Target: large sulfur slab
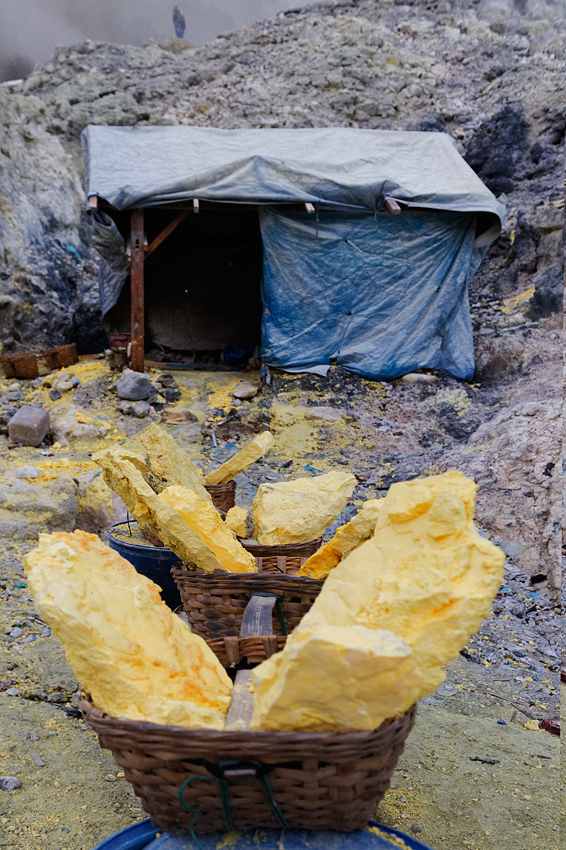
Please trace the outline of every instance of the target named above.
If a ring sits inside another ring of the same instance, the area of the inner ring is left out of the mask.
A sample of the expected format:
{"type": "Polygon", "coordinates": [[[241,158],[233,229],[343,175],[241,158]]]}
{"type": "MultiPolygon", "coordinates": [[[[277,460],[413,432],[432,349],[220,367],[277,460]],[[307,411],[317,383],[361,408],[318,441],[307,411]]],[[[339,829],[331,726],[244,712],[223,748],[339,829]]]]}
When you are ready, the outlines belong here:
{"type": "Polygon", "coordinates": [[[251,728],[267,730],[333,731],[343,729],[374,729],[384,718],[397,714],[398,694],[417,673],[411,648],[401,638],[387,630],[376,631],[357,625],[338,628],[318,623],[314,628],[298,626],[289,637],[284,651],[272,656],[255,670],[252,676],[255,690],[254,711],[251,728]]]}
{"type": "Polygon", "coordinates": [[[313,730],[312,715],[326,718],[324,728],[341,728],[347,721],[352,692],[337,697],[335,686],[330,685],[327,668],[346,660],[351,683],[362,681],[367,671],[378,670],[370,675],[371,687],[365,694],[365,715],[358,710],[349,716],[352,728],[375,728],[385,719],[408,709],[413,702],[436,689],[445,677],[441,667],[457,654],[488,614],[503,576],[504,552],[479,535],[472,520],[477,486],[459,472],[449,472],[439,476],[392,485],[380,509],[374,535],[351,552],[330,572],[317,599],[287,642],[285,649],[254,669],[255,705],[252,728],[287,728],[285,716],[296,718],[296,706],[306,700],[311,707],[309,718],[296,720],[313,730]],[[391,671],[380,673],[377,662],[383,655],[382,632],[393,633],[408,646],[412,654],[404,659],[405,671],[391,693],[391,671]],[[313,641],[337,634],[338,642],[325,644],[324,664],[313,663],[313,641]],[[362,649],[349,632],[356,625],[375,635],[362,649]],[[348,654],[354,644],[358,654],[348,654]],[[386,703],[386,695],[395,697],[386,703]]]}
{"type": "Polygon", "coordinates": [[[278,545],[307,542],[321,536],[344,508],[357,483],[356,477],[349,473],[335,471],[315,477],[295,479],[287,482],[265,483],[261,484],[253,501],[252,512],[255,525],[255,537],[259,543],[266,545],[278,545]]]}
{"type": "Polygon", "coordinates": [[[307,559],[296,575],[319,579],[325,579],[329,572],[340,562],[342,558],[373,534],[377,520],[382,499],[368,500],[352,520],[337,529],[333,538],[307,559]]]}
{"type": "Polygon", "coordinates": [[[189,489],[178,486],[172,486],[163,491],[158,497],[159,501],[176,511],[189,528],[198,536],[204,545],[210,549],[226,571],[238,573],[257,572],[255,557],[242,547],[235,535],[223,522],[216,508],[209,503],[205,502],[189,489]]]}
{"type": "Polygon", "coordinates": [[[174,485],[180,485],[193,490],[202,500],[210,502],[211,498],[204,485],[198,470],[186,453],[180,448],[171,435],[154,423],[153,423],[138,434],[139,439],[146,450],[150,469],[161,482],[161,489],[174,485]]]}
{"type": "Polygon", "coordinates": [[[88,690],[96,706],[112,715],[157,723],[202,728],[223,729],[231,695],[230,679],[204,640],[191,632],[188,626],[161,601],[158,587],[92,534],[76,531],[71,533],[40,534],[39,546],[24,557],[24,566],[37,612],[63,643],[68,660],[82,686],[88,690]]]}
{"type": "Polygon", "coordinates": [[[158,497],[146,481],[139,466],[135,466],[128,453],[113,448],[94,455],[94,459],[102,466],[105,479],[109,485],[125,502],[128,509],[143,530],[151,531],[182,560],[189,562],[208,572],[225,569],[211,551],[183,520],[179,514],[158,497]]]}
{"type": "Polygon", "coordinates": [[[265,454],[274,445],[275,441],[272,435],[269,431],[265,431],[253,438],[251,442],[219,467],[205,476],[205,481],[207,485],[215,485],[229,482],[265,454]]]}

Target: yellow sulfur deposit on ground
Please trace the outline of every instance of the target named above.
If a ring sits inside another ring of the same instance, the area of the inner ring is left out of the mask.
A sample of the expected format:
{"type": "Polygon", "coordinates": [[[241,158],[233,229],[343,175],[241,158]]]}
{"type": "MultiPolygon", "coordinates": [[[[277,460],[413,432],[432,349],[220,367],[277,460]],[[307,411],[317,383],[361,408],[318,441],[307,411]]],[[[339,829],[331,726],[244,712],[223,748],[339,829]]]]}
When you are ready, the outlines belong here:
{"type": "Polygon", "coordinates": [[[40,536],[39,546],[24,557],[24,566],[37,611],[63,643],[67,658],[79,681],[90,693],[96,706],[112,715],[170,725],[222,729],[231,696],[231,681],[203,639],[191,633],[187,625],[161,601],[158,587],[92,534],[76,530],[73,534],[61,532],[40,536]]]}
{"type": "Polygon", "coordinates": [[[333,568],[339,563],[342,558],[373,534],[377,520],[382,499],[368,500],[354,518],[336,530],[335,536],[316,552],[302,565],[297,574],[299,576],[305,576],[316,579],[324,579],[333,568]]]}
{"type": "Polygon", "coordinates": [[[318,538],[336,518],[345,506],[357,483],[355,476],[349,473],[334,471],[317,477],[295,479],[287,482],[265,483],[260,485],[253,502],[252,510],[255,527],[255,537],[259,543],[266,545],[277,545],[306,542],[318,538]]]}
{"type": "Polygon", "coordinates": [[[251,729],[307,729],[374,728],[387,718],[407,710],[413,702],[436,689],[444,677],[442,666],[455,656],[488,613],[503,576],[504,552],[479,535],[472,520],[476,485],[458,471],[393,485],[382,503],[373,537],[360,545],[331,571],[312,607],[289,638],[285,649],[254,669],[255,706],[251,729]]]}
{"type": "Polygon", "coordinates": [[[205,478],[206,485],[215,485],[229,482],[265,454],[268,450],[274,446],[275,440],[268,430],[254,437],[249,444],[239,451],[217,469],[207,474],[205,478]]]}
{"type": "Polygon", "coordinates": [[[253,521],[248,511],[242,507],[234,506],[228,510],[225,519],[225,525],[240,538],[249,538],[253,533],[253,521]]]}
{"type": "Polygon", "coordinates": [[[225,525],[215,507],[211,504],[201,499],[192,491],[180,486],[170,486],[159,495],[158,499],[178,513],[182,519],[200,539],[204,545],[212,551],[224,569],[229,572],[240,573],[257,572],[255,557],[243,548],[232,531],[225,525]]]}
{"type": "Polygon", "coordinates": [[[149,468],[160,480],[163,488],[174,485],[181,485],[194,491],[201,499],[210,502],[211,498],[204,486],[198,470],[186,453],[178,446],[173,437],[154,423],[136,435],[147,452],[149,468]]]}
{"type": "Polygon", "coordinates": [[[160,540],[182,559],[198,566],[207,572],[224,569],[212,552],[187,525],[179,514],[157,496],[144,478],[143,471],[147,469],[141,458],[133,452],[114,447],[106,451],[97,453],[94,458],[102,467],[105,480],[108,484],[122,499],[142,530],[147,531],[158,536],[160,540]]]}

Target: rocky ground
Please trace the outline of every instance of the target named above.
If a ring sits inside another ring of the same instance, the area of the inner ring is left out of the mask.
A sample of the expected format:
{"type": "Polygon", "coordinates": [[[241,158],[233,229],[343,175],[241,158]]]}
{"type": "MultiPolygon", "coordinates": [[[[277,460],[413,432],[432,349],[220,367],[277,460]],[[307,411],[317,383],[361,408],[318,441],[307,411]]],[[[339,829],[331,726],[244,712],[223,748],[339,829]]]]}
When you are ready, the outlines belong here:
{"type": "Polygon", "coordinates": [[[395,481],[457,467],[479,482],[477,517],[480,528],[507,552],[506,576],[490,617],[448,671],[447,688],[424,700],[419,723],[379,817],[416,835],[434,848],[556,848],[556,738],[535,728],[539,719],[558,717],[561,492],[563,178],[563,3],[493,1],[396,3],[360,0],[283,13],[274,20],[223,36],[200,48],[153,44],[141,48],[88,42],[62,51],[19,86],[0,90],[0,341],[6,351],[55,345],[75,339],[83,353],[101,351],[107,343],[98,317],[97,284],[104,262],[92,243],[81,181],[79,133],[87,123],[132,124],[187,123],[214,126],[348,126],[449,131],[470,163],[495,193],[507,196],[508,216],[503,232],[490,249],[470,290],[477,362],[475,381],[461,383],[442,374],[412,376],[390,383],[369,382],[332,367],[327,378],[273,372],[253,400],[239,401],[232,392],[241,379],[260,385],[258,373],[174,372],[172,382],[154,382],[160,393],[149,403],[126,404],[115,395],[116,375],[101,361],[85,361],[65,374],[0,383],[0,599],[0,713],[7,731],[0,772],[20,777],[22,788],[0,794],[0,846],[92,848],[95,841],[142,816],[134,797],[73,710],[76,685],[57,644],[34,614],[19,564],[39,530],[83,528],[98,531],[111,521],[114,507],[89,455],[112,441],[130,440],[152,420],[161,421],[203,469],[216,465],[251,435],[268,426],[277,437],[277,451],[238,480],[238,503],[248,505],[258,482],[343,467],[357,474],[359,483],[345,516],[362,500],[382,493],[395,481]],[[23,404],[38,404],[51,413],[52,434],[39,449],[13,448],[5,429],[10,416],[23,404]],[[469,760],[476,757],[499,761],[495,766],[469,760]]]}
{"type": "MultiPolygon", "coordinates": [[[[204,471],[219,464],[254,433],[268,426],[276,438],[276,449],[238,478],[237,503],[248,508],[259,481],[276,480],[342,467],[354,471],[360,482],[339,522],[355,512],[362,500],[383,494],[392,481],[456,466],[465,468],[461,439],[446,419],[446,399],[461,386],[443,377],[426,384],[401,381],[386,385],[356,378],[341,370],[331,370],[329,379],[275,373],[254,398],[242,402],[233,394],[242,381],[261,387],[258,373],[176,371],[164,380],[158,369],[150,373],[154,385],[178,390],[176,402],[157,396],[146,417],[123,412],[124,404],[113,391],[118,376],[99,360],[69,368],[82,380],[53,401],[48,396],[60,376],[51,374],[42,379],[50,386],[10,385],[21,401],[35,401],[40,393],[53,418],[56,441],[36,448],[14,448],[6,436],[0,437],[2,511],[0,521],[13,532],[4,543],[0,576],[0,713],[7,733],[2,772],[19,778],[22,788],[0,795],[0,823],[4,846],[60,848],[71,842],[88,850],[101,838],[143,816],[140,805],[76,712],[77,684],[56,640],[35,614],[21,567],[21,555],[34,545],[29,534],[54,527],[100,529],[118,515],[89,458],[89,452],[115,441],[136,445],[136,434],[154,418],[167,428],[204,471]],[[423,449],[412,411],[426,403],[427,434],[442,435],[443,453],[431,438],[423,449]],[[75,502],[63,522],[59,500],[75,502]],[[11,500],[8,494],[23,484],[26,492],[11,500]],[[40,798],[42,805],[30,811],[30,800],[40,798]]],[[[556,846],[556,809],[550,803],[557,776],[557,738],[539,728],[539,721],[559,717],[559,623],[557,594],[542,573],[530,577],[518,567],[522,547],[501,538],[491,515],[494,482],[481,485],[477,510],[481,529],[507,549],[506,575],[490,616],[447,670],[447,680],[422,703],[419,721],[378,817],[442,850],[454,847],[454,840],[479,850],[499,850],[503,838],[510,847],[548,850],[556,846]]],[[[491,463],[483,442],[469,452],[475,463],[491,463]]],[[[500,500],[506,491],[494,490],[500,500]]]]}

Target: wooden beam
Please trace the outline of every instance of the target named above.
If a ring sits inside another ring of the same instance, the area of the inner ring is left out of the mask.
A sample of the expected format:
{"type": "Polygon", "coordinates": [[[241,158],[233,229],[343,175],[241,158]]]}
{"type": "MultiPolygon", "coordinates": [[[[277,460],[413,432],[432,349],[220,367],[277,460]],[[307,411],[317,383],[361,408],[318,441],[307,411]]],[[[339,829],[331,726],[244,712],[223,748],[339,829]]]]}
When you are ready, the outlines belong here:
{"type": "Polygon", "coordinates": [[[131,282],[131,355],[132,369],[139,372],[144,372],[144,243],[145,239],[143,209],[137,208],[132,210],[131,217],[131,236],[130,240],[131,258],[130,278],[131,282]]]}
{"type": "Polygon", "coordinates": [[[175,217],[153,241],[148,246],[145,251],[145,258],[149,257],[149,256],[176,228],[188,215],[188,210],[184,210],[175,217]]]}

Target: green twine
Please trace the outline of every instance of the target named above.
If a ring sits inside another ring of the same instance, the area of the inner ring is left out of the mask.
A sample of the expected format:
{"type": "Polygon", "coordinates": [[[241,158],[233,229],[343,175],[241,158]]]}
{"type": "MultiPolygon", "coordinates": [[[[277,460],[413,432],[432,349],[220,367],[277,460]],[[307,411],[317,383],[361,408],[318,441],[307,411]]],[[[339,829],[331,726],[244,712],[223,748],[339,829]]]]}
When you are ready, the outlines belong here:
{"type": "MultiPolygon", "coordinates": [[[[194,775],[187,778],[182,784],[178,793],[179,802],[184,809],[195,815],[189,826],[191,836],[198,850],[203,850],[195,831],[195,826],[202,815],[200,811],[186,804],[183,799],[183,793],[190,783],[197,779],[216,782],[220,787],[222,807],[227,829],[231,831],[234,829],[229,799],[229,783],[222,773],[225,767],[239,765],[240,761],[230,760],[224,760],[218,763],[218,768],[221,774],[219,777],[214,776],[194,775]]],[[[261,762],[252,761],[245,764],[254,766],[261,780],[263,789],[267,800],[280,826],[285,829],[290,828],[276,800],[270,783],[266,774],[267,770],[261,762]]]]}

